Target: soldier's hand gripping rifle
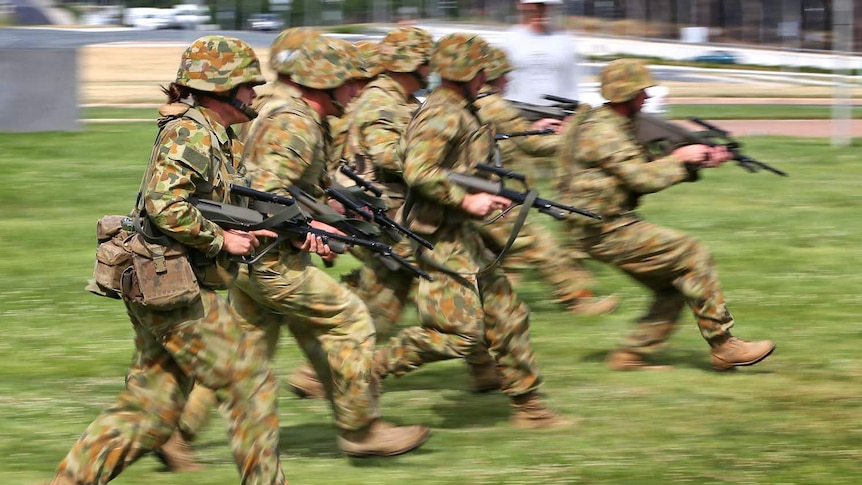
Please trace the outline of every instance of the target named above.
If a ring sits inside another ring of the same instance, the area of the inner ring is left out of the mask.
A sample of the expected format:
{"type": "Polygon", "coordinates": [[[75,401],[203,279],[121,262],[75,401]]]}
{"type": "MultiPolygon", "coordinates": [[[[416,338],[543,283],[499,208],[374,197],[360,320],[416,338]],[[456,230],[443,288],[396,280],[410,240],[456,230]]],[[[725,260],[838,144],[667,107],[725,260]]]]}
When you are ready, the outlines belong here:
{"type": "Polygon", "coordinates": [[[295,199],[232,184],[230,189],[232,193],[251,199],[250,208],[241,207],[209,200],[193,198],[189,200],[201,213],[205,218],[217,224],[224,229],[232,229],[244,231],[252,231],[262,229],[268,229],[277,233],[280,237],[262,249],[256,250],[254,256],[238,258],[240,262],[250,264],[257,262],[260,258],[286,240],[304,240],[309,233],[321,238],[335,252],[342,253],[346,251],[347,245],[366,247],[375,252],[387,254],[393,250],[390,246],[371,239],[334,233],[313,227],[309,223],[309,218],[297,205],[295,199]]]}
{"type": "MultiPolygon", "coordinates": [[[[314,218],[332,226],[345,233],[363,240],[376,239],[380,233],[380,228],[366,221],[348,218],[339,214],[327,205],[320,203],[310,195],[294,185],[288,189],[293,198],[297,200],[302,207],[310,212],[314,218]]],[[[391,246],[375,240],[382,248],[370,248],[391,271],[403,268],[411,272],[414,276],[423,278],[431,281],[432,277],[428,273],[413,265],[403,257],[393,251],[391,246]]],[[[354,210],[358,215],[363,216],[363,211],[354,210]]]]}
{"type": "Polygon", "coordinates": [[[535,196],[535,191],[530,190],[526,185],[526,175],[506,169],[485,164],[477,164],[475,167],[478,171],[496,175],[500,180],[494,180],[452,172],[447,173],[447,178],[452,182],[470,191],[491,193],[509,199],[515,204],[524,204],[532,199],[530,206],[561,221],[566,218],[566,212],[601,220],[600,215],[590,211],[566,205],[553,201],[535,196]],[[524,187],[525,191],[519,191],[506,187],[504,182],[506,178],[519,181],[524,187]]]}
{"type": "Polygon", "coordinates": [[[434,249],[433,244],[388,216],[386,203],[382,198],[382,191],[358,175],[346,165],[341,165],[339,171],[355,182],[360,191],[355,190],[334,184],[325,191],[330,197],[339,202],[348,209],[370,222],[374,222],[381,226],[393,240],[399,241],[402,234],[414,240],[429,249],[434,249]]]}
{"type": "Polygon", "coordinates": [[[508,100],[514,107],[520,110],[526,119],[533,122],[546,118],[550,118],[562,120],[575,113],[580,103],[579,101],[567,98],[550,95],[544,95],[542,98],[555,103],[551,105],[539,105],[517,101],[508,100]]]}
{"type": "Polygon", "coordinates": [[[682,146],[693,144],[704,144],[710,146],[725,146],[732,155],[737,164],[749,172],[756,172],[762,169],[783,176],[789,176],[786,172],[754,159],[742,153],[741,143],[731,137],[728,132],[711,123],[696,117],[692,117],[688,119],[706,129],[702,131],[692,131],[678,124],[655,115],[640,112],[635,119],[635,131],[638,141],[647,147],[649,151],[655,155],[663,156],[682,146]]]}

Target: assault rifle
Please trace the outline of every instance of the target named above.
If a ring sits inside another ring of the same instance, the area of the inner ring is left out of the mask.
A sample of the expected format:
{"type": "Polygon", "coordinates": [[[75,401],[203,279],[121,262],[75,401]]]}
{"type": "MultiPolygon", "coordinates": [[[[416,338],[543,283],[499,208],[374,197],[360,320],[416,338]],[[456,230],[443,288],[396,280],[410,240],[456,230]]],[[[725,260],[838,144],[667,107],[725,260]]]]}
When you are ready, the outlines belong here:
{"type": "Polygon", "coordinates": [[[555,103],[550,105],[539,105],[511,100],[508,101],[516,108],[522,111],[525,118],[532,122],[546,118],[552,118],[562,120],[575,113],[580,103],[579,101],[567,98],[551,95],[543,95],[542,98],[555,103]]]}
{"type": "Polygon", "coordinates": [[[208,219],[225,229],[234,229],[244,231],[252,231],[260,229],[269,229],[278,234],[278,238],[251,257],[241,257],[238,261],[248,264],[256,263],[260,258],[286,240],[304,239],[308,233],[321,238],[336,253],[345,253],[348,245],[364,247],[384,257],[390,257],[411,268],[415,274],[426,278],[426,273],[414,267],[393,252],[391,246],[375,240],[353,234],[344,235],[327,231],[313,227],[309,223],[310,218],[302,211],[294,198],[260,191],[243,186],[231,184],[230,191],[234,194],[243,196],[251,199],[250,208],[231,205],[203,199],[191,198],[190,202],[208,219]]]}
{"type": "Polygon", "coordinates": [[[375,222],[383,228],[394,240],[399,241],[402,234],[414,240],[429,249],[434,249],[433,244],[393,219],[387,213],[388,209],[384,200],[380,198],[383,194],[380,190],[354,172],[347,165],[343,165],[338,169],[349,178],[355,182],[361,191],[352,190],[348,188],[334,184],[326,190],[327,195],[342,204],[349,210],[370,222],[375,222]]]}
{"type": "Polygon", "coordinates": [[[505,133],[501,133],[495,134],[495,141],[507,140],[514,137],[520,137],[536,135],[548,135],[557,133],[553,128],[547,128],[542,130],[529,130],[517,132],[505,133]]]}
{"type": "MultiPolygon", "coordinates": [[[[363,220],[348,218],[339,214],[327,205],[320,203],[309,194],[295,186],[291,186],[288,190],[296,201],[305,209],[309,211],[314,218],[332,226],[345,233],[362,240],[375,240],[381,232],[379,227],[363,220]]],[[[400,268],[406,269],[416,276],[424,278],[431,281],[431,277],[428,273],[413,265],[403,257],[393,251],[391,247],[376,240],[379,245],[385,246],[386,251],[374,250],[374,252],[389,269],[394,271],[400,268]]],[[[363,215],[362,211],[355,211],[359,216],[363,215]]]]}
{"type": "MultiPolygon", "coordinates": [[[[469,175],[451,172],[447,174],[447,178],[452,182],[470,191],[491,193],[508,199],[517,204],[525,204],[532,191],[526,187],[526,176],[506,169],[485,164],[478,164],[474,167],[481,172],[487,172],[495,175],[500,179],[496,181],[469,175]],[[504,182],[506,178],[520,181],[526,190],[522,192],[505,187],[504,182]]],[[[546,199],[535,197],[532,202],[531,206],[541,212],[560,220],[566,219],[566,212],[601,220],[600,215],[590,211],[566,205],[546,199]]]]}
{"type": "Polygon", "coordinates": [[[741,144],[726,131],[711,123],[696,117],[687,118],[705,129],[701,131],[691,131],[680,125],[655,115],[640,112],[635,119],[635,133],[639,142],[647,147],[652,154],[662,156],[670,153],[678,147],[693,144],[704,144],[710,146],[724,146],[729,150],[737,164],[749,172],[756,172],[762,169],[783,176],[789,176],[786,172],[743,154],[741,144]]]}

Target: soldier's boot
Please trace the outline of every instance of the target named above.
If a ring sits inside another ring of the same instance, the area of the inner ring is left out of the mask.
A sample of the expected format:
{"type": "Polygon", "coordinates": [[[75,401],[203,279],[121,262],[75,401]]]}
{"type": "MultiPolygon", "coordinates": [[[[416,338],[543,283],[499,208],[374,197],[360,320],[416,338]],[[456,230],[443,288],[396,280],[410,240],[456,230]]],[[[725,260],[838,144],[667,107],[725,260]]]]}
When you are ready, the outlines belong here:
{"type": "Polygon", "coordinates": [[[525,429],[554,428],[569,426],[574,423],[559,416],[545,406],[534,391],[523,395],[512,397],[512,406],[514,411],[511,417],[511,422],[515,427],[525,429]]]}
{"type": "Polygon", "coordinates": [[[430,432],[428,428],[420,425],[404,426],[399,426],[377,419],[368,426],[362,429],[354,431],[340,430],[337,441],[340,450],[349,456],[358,457],[385,456],[394,456],[406,453],[419,447],[428,439],[430,432]]]}
{"type": "Polygon", "coordinates": [[[619,305],[619,297],[615,295],[611,295],[601,298],[592,296],[577,298],[566,303],[567,310],[572,313],[585,316],[597,316],[609,314],[615,310],[619,305]]]}
{"type": "Polygon", "coordinates": [[[468,368],[472,383],[472,391],[479,393],[485,393],[500,390],[502,384],[500,375],[495,362],[492,360],[477,364],[469,363],[468,368]]]}
{"type": "Polygon", "coordinates": [[[178,473],[199,471],[205,468],[196,462],[192,449],[190,445],[178,430],[175,430],[171,437],[158,449],[153,451],[154,455],[167,467],[168,471],[178,473]]]}
{"type": "Polygon", "coordinates": [[[620,371],[653,370],[667,370],[672,369],[672,365],[660,365],[652,364],[646,361],[644,356],[638,353],[624,349],[616,349],[608,354],[606,360],[606,364],[611,370],[620,371]]]}
{"type": "Polygon", "coordinates": [[[771,341],[767,340],[752,342],[745,341],[729,335],[725,335],[710,340],[709,342],[712,349],[712,365],[715,370],[724,371],[732,369],[738,366],[747,366],[755,364],[761,361],[770,355],[775,350],[775,344],[771,341]]]}
{"type": "Polygon", "coordinates": [[[294,371],[288,380],[288,384],[291,391],[300,398],[317,399],[326,399],[326,392],[324,386],[318,377],[313,367],[309,363],[305,363],[294,371]]]}

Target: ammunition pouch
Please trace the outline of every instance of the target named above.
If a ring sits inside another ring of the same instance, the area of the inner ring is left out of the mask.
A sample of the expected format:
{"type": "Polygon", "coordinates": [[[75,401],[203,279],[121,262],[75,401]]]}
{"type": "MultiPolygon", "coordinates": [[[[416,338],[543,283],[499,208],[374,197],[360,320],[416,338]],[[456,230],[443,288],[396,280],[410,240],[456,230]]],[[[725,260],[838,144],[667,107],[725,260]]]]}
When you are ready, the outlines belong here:
{"type": "Polygon", "coordinates": [[[126,301],[142,305],[157,311],[167,311],[188,305],[200,297],[200,288],[185,247],[178,243],[164,245],[147,242],[141,234],[137,233],[129,237],[123,245],[131,253],[132,265],[124,270],[121,277],[122,296],[126,301]]]}
{"type": "Polygon", "coordinates": [[[121,280],[123,272],[131,265],[132,255],[124,248],[124,242],[130,235],[122,229],[122,221],[125,216],[113,215],[106,215],[97,222],[97,248],[93,279],[89,281],[86,289],[97,295],[119,300],[122,296],[122,289],[121,280]]]}

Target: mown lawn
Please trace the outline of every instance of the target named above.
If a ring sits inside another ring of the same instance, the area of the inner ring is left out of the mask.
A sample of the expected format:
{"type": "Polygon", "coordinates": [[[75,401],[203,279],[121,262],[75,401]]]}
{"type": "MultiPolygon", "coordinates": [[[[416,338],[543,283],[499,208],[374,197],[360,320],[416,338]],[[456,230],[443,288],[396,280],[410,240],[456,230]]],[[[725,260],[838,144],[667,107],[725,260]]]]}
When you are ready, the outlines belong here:
{"type": "MultiPolygon", "coordinates": [[[[859,220],[862,180],[860,145],[833,149],[826,140],[761,137],[743,139],[749,155],[789,171],[789,179],[766,173],[749,174],[730,164],[705,173],[704,180],[646,197],[643,212],[651,220],[695,234],[713,250],[737,325],[736,335],[749,339],[772,338],[779,345],[774,355],[758,366],[720,375],[709,370],[709,352],[687,313],[662,360],[675,368],[663,373],[613,373],[603,366],[604,355],[621,338],[648,302],[646,292],[610,268],[594,265],[601,293],[619,293],[624,304],[608,317],[574,318],[548,300],[550,288],[530,273],[522,282],[519,291],[532,309],[533,343],[546,379],[544,390],[548,404],[579,424],[560,431],[519,431],[509,427],[507,399],[500,394],[471,395],[461,362],[436,363],[398,380],[387,380],[382,405],[385,417],[398,423],[431,425],[433,436],[420,451],[399,458],[351,460],[339,455],[326,403],[298,400],[283,389],[280,400],[281,448],[284,468],[292,484],[546,484],[589,483],[856,484],[862,476],[862,361],[858,354],[862,308],[862,224],[859,220]]],[[[102,215],[130,210],[155,133],[152,124],[92,125],[84,133],[0,134],[0,169],[5,176],[0,196],[0,316],[5,334],[0,343],[0,483],[16,485],[44,482],[85,427],[122,390],[124,373],[133,351],[132,331],[120,303],[90,295],[83,288],[92,271],[95,221],[102,215]]],[[[195,448],[208,470],[188,475],[168,475],[156,460],[146,456],[114,482],[118,484],[234,484],[238,482],[220,419],[216,414],[195,448]]],[[[285,337],[275,365],[284,377],[300,360],[296,346],[285,337]]],[[[346,272],[353,264],[344,260],[333,271],[346,272]]],[[[416,322],[412,311],[405,322],[416,322]]]]}

